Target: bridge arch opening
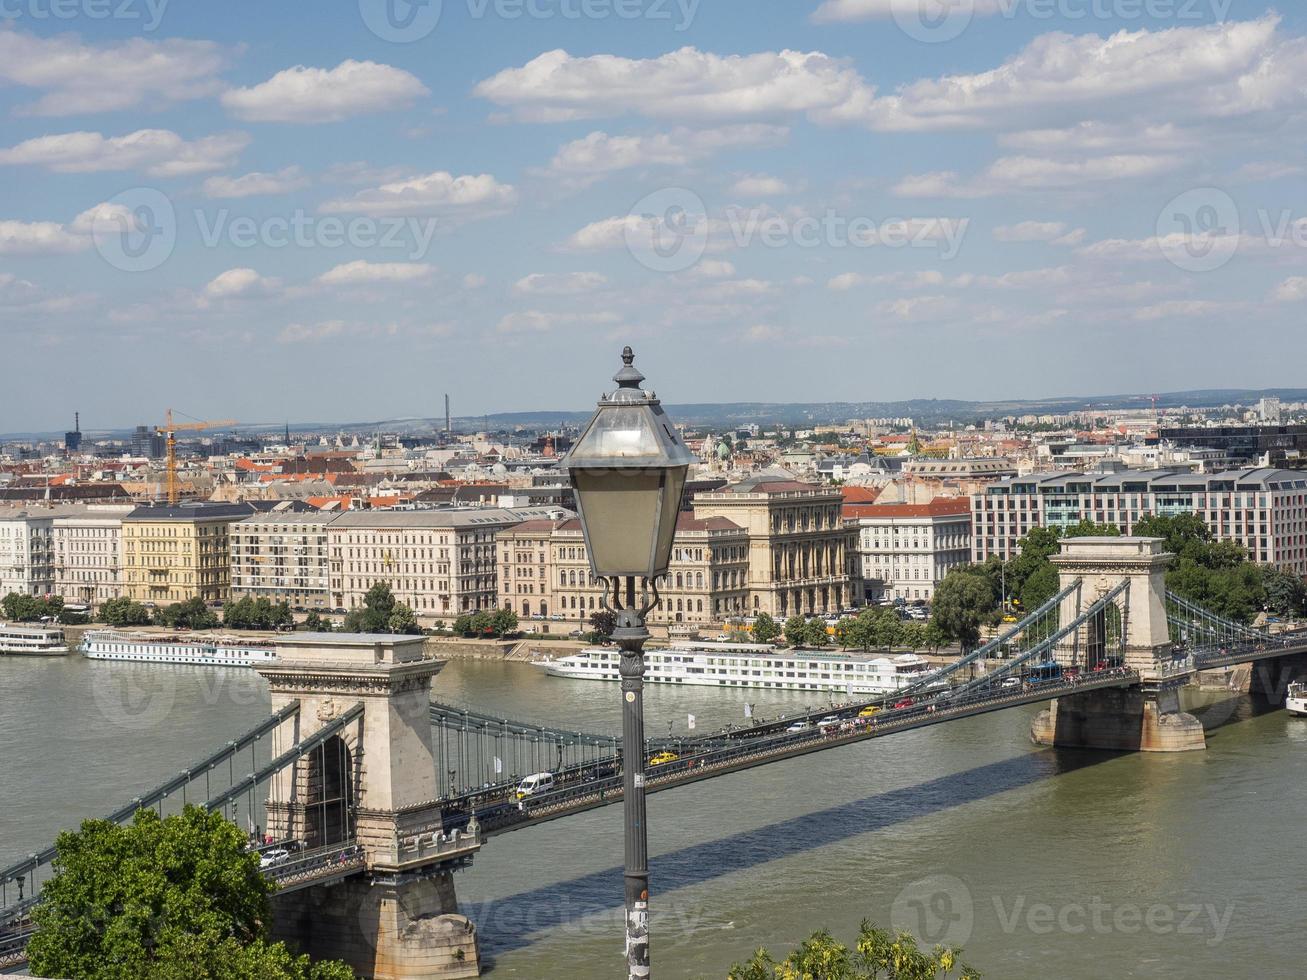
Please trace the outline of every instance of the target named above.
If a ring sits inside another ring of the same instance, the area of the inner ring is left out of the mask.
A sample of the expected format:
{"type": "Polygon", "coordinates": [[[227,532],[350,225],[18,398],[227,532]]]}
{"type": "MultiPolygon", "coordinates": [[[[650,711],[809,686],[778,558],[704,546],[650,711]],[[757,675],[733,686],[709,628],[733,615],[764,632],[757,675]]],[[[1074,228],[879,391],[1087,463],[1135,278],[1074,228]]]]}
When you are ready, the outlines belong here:
{"type": "Polygon", "coordinates": [[[308,777],[310,795],[305,814],[305,843],[308,848],[325,847],[351,840],[355,833],[355,801],[354,754],[342,738],[336,734],[310,755],[308,762],[308,777]]]}

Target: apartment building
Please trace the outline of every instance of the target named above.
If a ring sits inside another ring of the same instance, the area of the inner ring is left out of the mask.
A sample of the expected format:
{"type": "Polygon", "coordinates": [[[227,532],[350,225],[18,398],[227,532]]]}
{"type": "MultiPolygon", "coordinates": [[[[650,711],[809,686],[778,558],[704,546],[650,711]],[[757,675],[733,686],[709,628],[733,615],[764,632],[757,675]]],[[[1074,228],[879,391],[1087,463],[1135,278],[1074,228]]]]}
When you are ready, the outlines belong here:
{"type": "Polygon", "coordinates": [[[972,497],[972,559],[982,561],[993,555],[1006,559],[1019,552],[1019,541],[1032,527],[1067,527],[1084,519],[1117,525],[1127,534],[1133,533],[1136,522],[1148,515],[1199,514],[1218,539],[1236,542],[1246,548],[1252,561],[1279,566],[1297,575],[1307,575],[1307,472],[1257,468],[1202,474],[1173,470],[1125,470],[1108,474],[1078,473],[1040,473],[1003,481],[972,497]]]}
{"type": "Polygon", "coordinates": [[[285,602],[297,610],[324,610],[332,607],[330,590],[328,528],[339,516],[334,513],[310,512],[278,512],[255,515],[232,525],[230,539],[231,565],[231,589],[233,598],[262,598],[274,603],[285,602]]]}
{"type": "Polygon", "coordinates": [[[53,511],[54,592],[70,604],[84,604],[93,608],[120,595],[122,590],[122,545],[121,534],[123,521],[135,508],[130,505],[95,504],[91,505],[58,508],[53,511]]]}
{"type": "Polygon", "coordinates": [[[936,587],[951,569],[968,564],[971,560],[971,506],[969,498],[941,498],[926,504],[889,504],[845,505],[844,515],[857,521],[859,529],[859,550],[866,598],[872,601],[895,599],[932,601],[936,587]]]}
{"type": "Polygon", "coordinates": [[[253,515],[254,509],[248,504],[205,503],[195,502],[172,506],[149,506],[136,508],[122,519],[122,594],[136,601],[164,605],[198,597],[209,604],[230,599],[230,525],[253,515]]]}
{"type": "Polygon", "coordinates": [[[748,614],[766,612],[775,617],[836,612],[854,604],[861,594],[857,524],[844,522],[841,490],[769,476],[758,476],[734,485],[694,496],[694,513],[698,519],[723,518],[744,528],[749,538],[748,614]]]}
{"type": "Polygon", "coordinates": [[[21,511],[0,513],[0,597],[13,593],[44,597],[53,593],[54,575],[53,519],[48,515],[40,515],[21,511]]]}
{"type": "Polygon", "coordinates": [[[410,605],[421,616],[447,616],[496,607],[499,597],[496,570],[496,534],[527,520],[563,515],[557,508],[512,510],[495,508],[434,511],[347,511],[327,526],[331,608],[349,610],[361,605],[368,590],[378,582],[388,582],[397,599],[410,605]]]}
{"type": "MultiPolygon", "coordinates": [[[[592,577],[580,521],[571,519],[558,521],[531,521],[500,532],[498,551],[499,604],[516,610],[521,616],[562,617],[584,625],[602,606],[600,584],[592,577]]],[[[705,624],[747,614],[749,534],[740,526],[723,518],[700,518],[685,512],[679,514],[668,575],[660,584],[661,604],[650,613],[650,622],[664,624],[705,624]]]]}

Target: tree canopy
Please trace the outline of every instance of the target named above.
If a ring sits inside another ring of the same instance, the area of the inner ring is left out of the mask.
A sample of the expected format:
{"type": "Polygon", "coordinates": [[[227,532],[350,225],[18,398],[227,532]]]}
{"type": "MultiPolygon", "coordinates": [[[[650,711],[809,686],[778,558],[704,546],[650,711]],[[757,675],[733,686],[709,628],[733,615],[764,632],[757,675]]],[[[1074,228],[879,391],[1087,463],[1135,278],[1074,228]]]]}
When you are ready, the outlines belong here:
{"type": "Polygon", "coordinates": [[[422,630],[411,607],[396,600],[389,584],[385,582],[376,582],[365,595],[363,606],[352,610],[346,617],[343,628],[345,632],[368,633],[421,634],[422,630]]]}
{"type": "Polygon", "coordinates": [[[770,643],[782,635],[782,628],[773,617],[762,611],[755,619],[752,633],[754,641],[760,643],[770,643]]]}
{"type": "Polygon", "coordinates": [[[149,624],[151,618],[149,610],[142,604],[125,597],[119,597],[107,600],[100,606],[100,617],[104,622],[113,627],[118,628],[149,624]]]}
{"type": "Polygon", "coordinates": [[[266,598],[253,599],[246,597],[227,604],[223,611],[223,624],[232,629],[269,630],[293,627],[294,621],[292,612],[288,604],[284,602],[273,604],[266,598]]]}
{"type": "Polygon", "coordinates": [[[985,576],[972,573],[965,569],[958,569],[946,576],[935,591],[932,621],[941,635],[960,643],[964,652],[974,649],[978,643],[981,625],[996,611],[998,605],[990,582],[985,576]]]}
{"type": "Polygon", "coordinates": [[[154,811],[140,810],[131,825],[120,826],[104,821],[85,821],[79,831],[61,833],[56,843],[55,877],[46,884],[34,915],[36,930],[28,946],[29,962],[35,975],[100,980],[350,980],[354,974],[341,963],[313,963],[268,940],[270,885],[260,872],[258,855],[246,850],[246,835],[220,815],[189,805],[181,814],[162,819],[154,811]]]}
{"type": "Polygon", "coordinates": [[[176,629],[185,629],[202,630],[216,628],[219,624],[218,616],[209,609],[200,597],[193,598],[161,608],[156,613],[155,620],[158,624],[176,629]]]}
{"type": "Polygon", "coordinates": [[[48,617],[52,619],[59,618],[63,610],[63,599],[57,595],[47,599],[15,592],[5,595],[0,602],[0,607],[6,620],[13,622],[35,622],[48,617]]]}
{"type": "Polygon", "coordinates": [[[906,933],[892,934],[863,921],[857,941],[852,949],[836,941],[828,931],[818,931],[779,962],[762,948],[746,963],[732,966],[727,980],[943,980],[952,976],[962,980],[979,980],[980,974],[960,961],[961,950],[937,946],[933,952],[921,951],[915,938],[906,933]]]}

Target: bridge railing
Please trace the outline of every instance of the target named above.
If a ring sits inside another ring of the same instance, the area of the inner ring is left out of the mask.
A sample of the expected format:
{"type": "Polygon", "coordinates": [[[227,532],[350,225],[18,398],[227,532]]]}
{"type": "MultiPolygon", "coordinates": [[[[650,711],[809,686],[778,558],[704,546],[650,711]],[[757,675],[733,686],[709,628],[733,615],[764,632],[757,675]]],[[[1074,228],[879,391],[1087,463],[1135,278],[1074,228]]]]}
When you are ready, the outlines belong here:
{"type": "MultiPolygon", "coordinates": [[[[186,768],[156,787],[102,818],[109,823],[122,824],[130,820],[139,809],[161,808],[165,801],[180,795],[184,804],[188,802],[192,785],[203,780],[204,790],[199,799],[206,800],[212,792],[212,776],[227,767],[229,779],[233,778],[235,757],[253,748],[284,722],[298,713],[300,704],[296,700],[198,763],[186,768]]],[[[0,870],[0,922],[4,922],[4,913],[19,902],[18,895],[20,889],[26,899],[38,892],[44,876],[49,878],[51,862],[56,858],[56,848],[52,845],[0,870]]]]}

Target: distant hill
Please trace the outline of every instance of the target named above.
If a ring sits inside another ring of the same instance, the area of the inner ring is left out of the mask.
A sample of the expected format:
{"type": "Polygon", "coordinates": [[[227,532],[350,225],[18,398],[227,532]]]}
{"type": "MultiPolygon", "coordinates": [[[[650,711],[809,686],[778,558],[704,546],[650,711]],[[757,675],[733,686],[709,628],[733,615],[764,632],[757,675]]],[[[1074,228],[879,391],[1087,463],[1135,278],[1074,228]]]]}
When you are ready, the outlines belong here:
{"type": "MultiPolygon", "coordinates": [[[[1065,414],[1078,411],[1151,408],[1152,395],[1110,395],[1002,401],[974,401],[943,399],[919,399],[902,401],[782,403],[768,402],[667,404],[666,409],[677,422],[693,426],[724,428],[745,423],[804,425],[836,423],[859,418],[910,417],[922,425],[966,424],[1012,415],[1041,414],[1065,414]]],[[[1156,399],[1160,408],[1211,408],[1234,404],[1251,406],[1264,397],[1278,397],[1287,402],[1307,401],[1307,389],[1274,388],[1270,389],[1206,389],[1159,394],[1156,399]]],[[[543,411],[498,413],[453,419],[455,429],[462,432],[522,428],[546,429],[580,425],[590,417],[590,411],[543,411]]],[[[444,418],[410,418],[341,423],[291,423],[291,433],[318,432],[426,434],[444,429],[444,418]]],[[[239,425],[232,430],[243,434],[282,432],[285,422],[239,425]]],[[[57,432],[0,434],[0,440],[50,440],[62,437],[62,430],[57,432]]],[[[131,429],[86,431],[89,438],[130,438],[131,429]]]]}

